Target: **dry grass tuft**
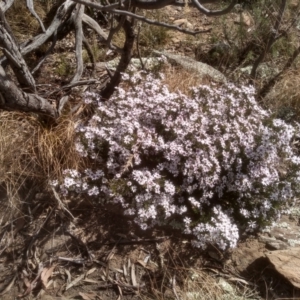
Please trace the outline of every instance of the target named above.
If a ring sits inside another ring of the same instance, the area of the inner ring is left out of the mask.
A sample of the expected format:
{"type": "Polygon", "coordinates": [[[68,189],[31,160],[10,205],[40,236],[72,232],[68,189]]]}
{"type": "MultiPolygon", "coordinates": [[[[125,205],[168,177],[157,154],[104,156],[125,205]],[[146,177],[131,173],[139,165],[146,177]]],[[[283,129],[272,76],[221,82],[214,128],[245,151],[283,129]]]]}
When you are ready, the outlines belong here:
{"type": "Polygon", "coordinates": [[[193,87],[196,87],[200,85],[205,85],[210,84],[210,80],[207,78],[200,78],[196,73],[189,71],[186,70],[180,67],[176,67],[168,65],[162,71],[163,74],[164,72],[165,78],[163,81],[169,88],[170,92],[175,92],[179,91],[183,93],[184,94],[189,95],[191,94],[191,90],[189,90],[193,87]]]}
{"type": "Polygon", "coordinates": [[[284,74],[281,78],[275,85],[269,94],[265,97],[264,101],[264,105],[276,114],[276,116],[282,118],[287,121],[291,121],[295,120],[299,122],[300,120],[300,92],[299,88],[300,76],[300,69],[290,70],[284,74]]]}
{"type": "Polygon", "coordinates": [[[0,162],[1,166],[0,173],[0,182],[11,181],[18,181],[18,179],[28,175],[31,158],[28,152],[28,145],[30,144],[36,133],[36,125],[35,127],[36,120],[29,115],[17,112],[0,112],[0,162]]]}
{"type": "Polygon", "coordinates": [[[49,128],[45,127],[37,118],[29,114],[14,112],[0,112],[0,188],[3,188],[3,197],[0,197],[0,204],[1,208],[0,221],[3,217],[12,219],[17,216],[23,203],[29,200],[31,191],[36,188],[43,189],[47,186],[48,180],[61,179],[63,170],[69,168],[78,169],[80,161],[74,145],[75,134],[74,121],[72,117],[60,119],[57,126],[49,128]]]}
{"type": "MultiPolygon", "coordinates": [[[[10,25],[12,30],[18,39],[23,40],[29,38],[37,33],[40,29],[40,25],[37,19],[34,17],[32,15],[28,9],[25,1],[15,0],[11,8],[7,11],[6,16],[7,20],[10,25]]],[[[45,7],[46,2],[39,1],[34,3],[34,8],[39,17],[44,20],[46,16],[46,5],[45,7]]]]}
{"type": "Polygon", "coordinates": [[[42,178],[55,179],[61,179],[63,170],[71,168],[74,169],[78,169],[80,160],[78,153],[75,148],[75,121],[70,117],[62,117],[57,126],[49,128],[42,126],[38,126],[35,139],[31,145],[30,149],[34,158],[36,168],[41,171],[39,172],[42,178]]]}
{"type": "Polygon", "coordinates": [[[75,121],[70,117],[62,118],[57,125],[49,128],[45,126],[34,117],[28,114],[16,112],[0,112],[0,163],[2,167],[0,171],[0,177],[2,182],[8,180],[17,182],[19,178],[50,179],[61,178],[63,170],[67,168],[78,168],[78,156],[74,146],[75,132],[75,121]]]}
{"type": "Polygon", "coordinates": [[[161,244],[159,249],[161,257],[161,269],[156,274],[150,275],[151,290],[147,294],[142,291],[141,299],[146,300],[150,299],[161,300],[177,299],[186,300],[209,300],[214,299],[218,300],[222,298],[224,291],[218,283],[214,272],[209,273],[208,271],[201,268],[202,260],[196,259],[195,252],[191,251],[190,245],[183,243],[177,241],[175,244],[169,243],[161,244]],[[195,267],[191,267],[192,264],[195,267]]]}

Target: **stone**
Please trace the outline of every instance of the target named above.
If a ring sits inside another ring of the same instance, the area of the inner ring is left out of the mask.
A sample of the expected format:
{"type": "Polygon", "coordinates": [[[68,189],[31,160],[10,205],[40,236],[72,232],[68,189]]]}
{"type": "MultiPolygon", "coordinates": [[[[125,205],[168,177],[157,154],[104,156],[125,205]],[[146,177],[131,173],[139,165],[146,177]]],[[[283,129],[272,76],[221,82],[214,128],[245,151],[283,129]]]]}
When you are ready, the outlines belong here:
{"type": "MultiPolygon", "coordinates": [[[[119,58],[118,58],[105,62],[97,62],[96,65],[96,71],[105,71],[107,67],[108,69],[115,70],[119,63],[119,58]]],[[[156,57],[142,57],[141,60],[143,61],[144,67],[148,70],[152,70],[159,66],[161,64],[161,60],[160,60],[156,57]]],[[[135,70],[137,69],[141,69],[142,68],[140,59],[136,58],[132,58],[130,62],[129,67],[130,67],[135,70]]],[[[93,64],[87,64],[87,67],[91,68],[93,64]]]]}
{"type": "MultiPolygon", "coordinates": [[[[270,67],[265,63],[263,63],[259,65],[257,69],[257,74],[259,77],[267,79],[275,76],[279,73],[279,69],[278,68],[270,67]]],[[[250,75],[252,70],[253,65],[251,65],[239,69],[240,72],[250,75]]]]}
{"type": "Polygon", "coordinates": [[[193,30],[193,25],[186,19],[178,19],[173,22],[174,25],[182,27],[188,29],[193,30]]]}
{"type": "Polygon", "coordinates": [[[292,9],[297,9],[299,5],[300,0],[299,2],[299,0],[290,0],[288,4],[289,8],[292,9]]]}
{"type": "Polygon", "coordinates": [[[174,43],[180,43],[180,39],[176,37],[174,37],[170,40],[174,43]]]}
{"type": "Polygon", "coordinates": [[[290,219],[288,215],[283,215],[280,220],[274,223],[272,227],[269,227],[267,231],[265,230],[260,233],[259,237],[259,241],[264,243],[273,249],[280,250],[290,249],[291,248],[300,246],[300,228],[296,221],[290,219]]]}
{"type": "Polygon", "coordinates": [[[235,24],[238,24],[243,26],[250,27],[254,25],[254,20],[250,14],[251,13],[245,12],[243,12],[237,16],[234,21],[235,24]]]}
{"type": "Polygon", "coordinates": [[[181,26],[187,22],[187,19],[178,19],[174,21],[173,24],[179,26],[181,26]]]}
{"type": "Polygon", "coordinates": [[[185,24],[187,29],[192,30],[194,29],[194,27],[191,23],[187,21],[186,24],[185,24]]]}
{"type": "Polygon", "coordinates": [[[269,247],[276,250],[283,250],[288,248],[288,245],[285,243],[279,240],[275,240],[277,239],[274,237],[269,237],[265,236],[261,235],[263,236],[259,236],[258,240],[264,243],[269,247]]]}
{"type": "Polygon", "coordinates": [[[272,251],[271,253],[267,253],[266,256],[273,265],[277,272],[284,276],[291,284],[298,288],[300,288],[300,247],[296,247],[291,249],[285,250],[272,251]]]}
{"type": "Polygon", "coordinates": [[[158,51],[154,50],[153,53],[160,56],[162,55],[166,57],[170,63],[179,65],[185,69],[188,70],[195,72],[198,76],[204,78],[204,77],[208,77],[217,82],[226,83],[227,79],[224,74],[207,64],[199,62],[189,57],[178,55],[164,51],[158,51]]]}
{"type": "Polygon", "coordinates": [[[252,248],[251,245],[249,248],[247,247],[240,248],[236,249],[232,255],[232,261],[235,265],[235,269],[240,273],[247,272],[249,267],[250,266],[256,261],[261,258],[264,257],[264,253],[255,247],[252,248]]]}
{"type": "Polygon", "coordinates": [[[234,293],[234,290],[232,286],[226,281],[222,278],[220,278],[218,282],[218,284],[223,290],[224,291],[231,294],[234,293]]]}

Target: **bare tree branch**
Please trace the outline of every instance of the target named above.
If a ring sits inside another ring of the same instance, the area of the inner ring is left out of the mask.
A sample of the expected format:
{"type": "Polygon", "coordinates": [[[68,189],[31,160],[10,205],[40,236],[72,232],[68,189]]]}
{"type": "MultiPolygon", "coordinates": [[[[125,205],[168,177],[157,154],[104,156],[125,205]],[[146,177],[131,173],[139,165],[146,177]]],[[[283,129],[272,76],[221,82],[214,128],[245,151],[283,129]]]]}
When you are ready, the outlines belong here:
{"type": "Polygon", "coordinates": [[[106,43],[108,36],[102,29],[98,23],[93,19],[87,15],[85,13],[82,18],[82,21],[86,24],[97,33],[98,33],[99,37],[100,37],[99,41],[105,44],[107,44],[106,43]]]}
{"type": "MultiPolygon", "coordinates": [[[[193,35],[197,35],[197,34],[209,32],[210,30],[197,31],[193,31],[182,28],[178,26],[171,25],[163,22],[159,22],[154,20],[150,20],[144,17],[125,10],[119,10],[110,8],[108,11],[119,15],[128,16],[142,21],[149,24],[153,25],[160,26],[179,31],[188,34],[193,35]]],[[[83,4],[100,10],[105,9],[108,7],[104,7],[100,5],[83,0],[72,0],[75,2],[83,4]]]]}
{"type": "MultiPolygon", "coordinates": [[[[197,0],[191,0],[192,2],[199,11],[204,14],[208,16],[218,16],[226,14],[230,12],[234,7],[237,2],[237,0],[232,0],[232,1],[228,7],[222,10],[216,10],[212,11],[207,9],[197,0]]],[[[202,0],[201,2],[203,2],[202,0]]]]}
{"type": "MultiPolygon", "coordinates": [[[[98,23],[93,19],[85,14],[84,13],[82,20],[83,22],[96,32],[99,36],[99,40],[102,44],[107,45],[108,45],[107,38],[108,40],[108,35],[104,32],[98,23]]],[[[110,49],[114,50],[120,53],[123,51],[114,45],[109,45],[110,49]]]]}
{"type": "Polygon", "coordinates": [[[42,45],[54,34],[54,32],[58,30],[59,26],[63,24],[63,23],[74,8],[76,4],[71,0],[66,0],[58,9],[54,18],[52,22],[45,32],[37,36],[27,43],[25,45],[21,46],[21,53],[24,55],[28,54],[42,45]]]}
{"type": "Polygon", "coordinates": [[[274,27],[271,30],[265,47],[259,56],[254,63],[251,72],[250,76],[251,78],[251,83],[255,80],[257,72],[257,69],[261,62],[262,62],[266,55],[269,51],[271,47],[277,39],[278,34],[280,25],[281,25],[286,5],[286,0],[281,0],[281,4],[276,20],[274,27]]]}
{"type": "Polygon", "coordinates": [[[92,73],[94,77],[95,73],[95,68],[96,64],[95,57],[93,53],[92,49],[88,41],[85,37],[84,35],[83,38],[83,44],[87,52],[92,65],[92,73]]]}
{"type": "Polygon", "coordinates": [[[300,53],[300,47],[299,47],[295,49],[292,55],[288,60],[281,71],[275,76],[268,81],[261,89],[258,94],[258,98],[262,98],[266,96],[267,94],[275,84],[280,77],[291,67],[293,63],[296,59],[300,53]]]}
{"type": "Polygon", "coordinates": [[[2,66],[0,66],[0,95],[1,93],[0,107],[4,109],[25,111],[30,112],[35,112],[40,114],[44,114],[56,118],[58,115],[56,109],[45,99],[35,94],[28,94],[24,92],[15,85],[13,81],[8,78],[2,66]]]}
{"type": "Polygon", "coordinates": [[[31,73],[33,74],[37,72],[41,66],[45,61],[46,59],[50,54],[54,48],[56,44],[57,40],[57,32],[55,31],[53,35],[52,43],[48,50],[47,50],[45,54],[40,60],[36,66],[32,71],[31,73]]]}
{"type": "Polygon", "coordinates": [[[44,25],[42,21],[36,12],[35,13],[34,7],[33,0],[26,0],[26,3],[28,8],[31,13],[38,21],[41,27],[43,32],[45,32],[46,31],[44,25]]]}
{"type": "Polygon", "coordinates": [[[124,32],[125,30],[126,39],[120,61],[114,74],[112,78],[108,84],[101,93],[102,98],[106,100],[110,98],[114,91],[116,86],[120,83],[123,71],[124,72],[125,72],[130,62],[131,58],[133,45],[134,45],[135,37],[133,25],[133,20],[131,23],[127,20],[125,20],[123,26],[124,32]]]}
{"type": "Polygon", "coordinates": [[[0,45],[14,72],[20,84],[31,89],[33,91],[35,91],[35,81],[31,74],[25,61],[22,55],[19,50],[12,32],[5,18],[4,14],[0,9],[0,45]]]}
{"type": "Polygon", "coordinates": [[[82,5],[78,5],[77,7],[77,11],[75,11],[74,16],[75,33],[76,53],[76,57],[77,65],[76,72],[74,76],[71,81],[71,83],[73,83],[79,81],[82,75],[83,71],[83,63],[82,52],[83,36],[82,21],[82,17],[84,13],[84,6],[82,5]]]}
{"type": "Polygon", "coordinates": [[[6,2],[5,0],[5,5],[2,1],[0,4],[0,9],[4,12],[6,12],[12,5],[14,1],[15,0],[7,0],[6,2]]]}
{"type": "MultiPolygon", "coordinates": [[[[68,99],[73,87],[84,84],[86,85],[98,83],[102,99],[109,99],[116,87],[121,81],[122,73],[126,71],[131,59],[132,51],[135,40],[135,31],[134,24],[136,20],[152,25],[159,26],[193,35],[208,32],[212,30],[196,31],[189,30],[174,25],[149,19],[136,13],[136,9],[145,10],[153,10],[163,8],[167,6],[176,6],[183,7],[187,5],[195,8],[201,13],[208,16],[219,16],[230,12],[238,0],[233,0],[224,9],[210,10],[203,6],[207,3],[223,4],[223,0],[114,0],[98,1],[102,4],[85,0],[65,0],[48,13],[49,21],[45,21],[46,28],[34,8],[35,0],[26,0],[27,8],[38,21],[43,31],[25,42],[19,45],[14,36],[4,15],[5,11],[13,4],[14,0],[3,0],[0,4],[0,47],[4,55],[0,59],[0,108],[7,109],[15,109],[40,113],[56,118],[60,113],[68,99]],[[35,92],[36,84],[33,76],[53,51],[57,40],[64,39],[69,32],[75,32],[76,71],[68,85],[44,92],[47,96],[43,98],[36,94],[31,94],[26,92],[29,87],[30,92],[35,92]],[[113,50],[115,54],[120,54],[120,61],[114,73],[109,74],[110,78],[106,76],[107,81],[87,78],[81,79],[83,75],[84,65],[82,54],[83,45],[87,50],[95,70],[95,62],[91,47],[84,35],[84,30],[87,26],[97,33],[101,44],[113,50]],[[112,20],[112,25],[107,34],[93,18],[84,13],[85,5],[97,10],[104,16],[105,20],[112,20]],[[30,60],[35,59],[33,63],[35,67],[30,74],[26,55],[51,41],[52,43],[41,59],[31,54],[30,60]],[[122,27],[125,33],[125,41],[123,49],[111,44],[114,36],[122,27]],[[53,94],[61,100],[56,100],[56,107],[52,106],[45,98],[53,94]],[[10,78],[3,67],[9,64],[15,75],[10,78]]],[[[251,76],[255,79],[257,68],[264,58],[265,54],[280,35],[279,28],[281,26],[283,13],[285,9],[286,0],[281,0],[281,7],[273,29],[266,43],[265,51],[257,59],[254,64],[251,76]]],[[[282,71],[286,70],[299,54],[300,50],[297,49],[282,71]]]]}

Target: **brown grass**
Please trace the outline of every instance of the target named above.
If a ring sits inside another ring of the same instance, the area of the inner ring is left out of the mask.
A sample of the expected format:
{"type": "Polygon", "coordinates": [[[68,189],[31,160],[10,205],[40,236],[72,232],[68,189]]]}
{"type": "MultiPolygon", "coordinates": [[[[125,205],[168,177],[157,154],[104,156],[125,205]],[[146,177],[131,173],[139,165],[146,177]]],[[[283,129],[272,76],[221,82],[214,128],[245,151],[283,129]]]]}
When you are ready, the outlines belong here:
{"type": "Polygon", "coordinates": [[[80,161],[74,145],[75,134],[74,121],[71,116],[60,119],[57,126],[49,128],[46,127],[33,116],[24,113],[14,112],[0,112],[0,186],[6,196],[0,199],[1,210],[0,219],[4,217],[7,219],[7,209],[9,212],[10,219],[19,214],[19,210],[23,203],[29,200],[31,189],[37,188],[44,190],[47,186],[48,180],[61,179],[63,170],[69,168],[78,169],[80,161]],[[22,200],[18,199],[21,195],[22,200]],[[26,191],[24,196],[24,189],[26,191]]]}
{"type": "Polygon", "coordinates": [[[287,121],[294,120],[300,121],[300,92],[299,88],[300,76],[300,69],[293,69],[295,70],[290,70],[284,74],[281,78],[275,85],[270,93],[265,97],[264,101],[264,105],[268,108],[272,110],[278,116],[283,118],[287,120],[287,121]]]}
{"type": "Polygon", "coordinates": [[[56,126],[49,128],[45,126],[34,117],[29,114],[14,112],[0,112],[0,162],[2,166],[0,173],[2,182],[8,177],[17,179],[22,177],[43,178],[60,178],[62,174],[62,170],[66,168],[78,168],[78,157],[74,146],[75,132],[75,122],[70,118],[62,118],[56,126]]]}
{"type": "MultiPolygon", "coordinates": [[[[6,16],[8,22],[17,38],[23,41],[32,36],[36,34],[40,30],[40,25],[36,18],[35,19],[26,6],[26,1],[16,0],[13,4],[11,8],[7,11],[6,16]]],[[[46,17],[46,5],[43,6],[41,1],[36,1],[38,2],[34,2],[34,8],[36,12],[42,20],[46,17]]]]}
{"type": "Polygon", "coordinates": [[[207,78],[203,78],[199,77],[196,73],[189,71],[186,70],[180,67],[176,67],[168,65],[162,70],[162,72],[165,76],[163,83],[167,85],[168,86],[170,91],[173,92],[179,91],[183,93],[183,94],[190,95],[191,93],[191,87],[196,87],[200,85],[206,85],[210,84],[210,80],[207,78]]]}

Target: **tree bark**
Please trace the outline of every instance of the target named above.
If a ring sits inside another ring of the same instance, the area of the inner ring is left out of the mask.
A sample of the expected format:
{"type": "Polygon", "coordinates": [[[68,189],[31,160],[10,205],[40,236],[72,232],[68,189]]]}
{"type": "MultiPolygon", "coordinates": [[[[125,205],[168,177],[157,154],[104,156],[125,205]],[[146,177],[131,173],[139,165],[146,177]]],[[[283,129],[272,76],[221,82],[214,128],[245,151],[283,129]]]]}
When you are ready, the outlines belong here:
{"type": "Polygon", "coordinates": [[[126,39],[120,61],[114,74],[112,78],[106,87],[101,93],[102,98],[105,100],[109,99],[115,90],[116,86],[121,82],[122,74],[124,72],[125,72],[130,62],[131,58],[133,45],[134,45],[135,37],[133,25],[130,21],[126,20],[125,19],[123,26],[126,35],[126,39]]]}
{"type": "Polygon", "coordinates": [[[0,8],[0,45],[5,55],[8,60],[11,67],[18,80],[19,84],[23,87],[29,88],[33,93],[35,90],[35,81],[31,74],[25,61],[20,51],[13,34],[5,18],[3,11],[0,8]]]}
{"type": "Polygon", "coordinates": [[[2,66],[0,66],[0,107],[7,110],[18,110],[28,112],[35,112],[40,114],[44,114],[53,118],[57,118],[58,114],[56,108],[51,105],[47,100],[35,94],[26,93],[19,88],[9,79],[4,70],[2,66]]]}

